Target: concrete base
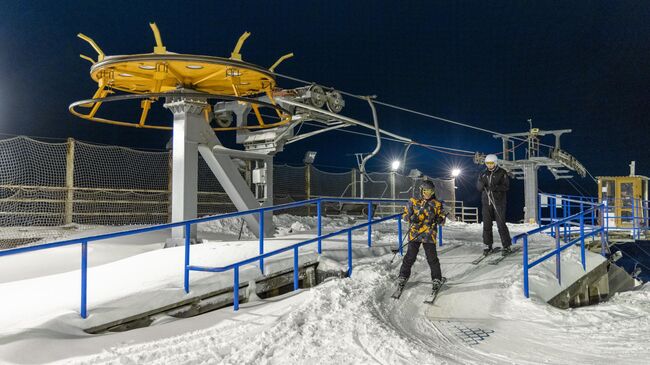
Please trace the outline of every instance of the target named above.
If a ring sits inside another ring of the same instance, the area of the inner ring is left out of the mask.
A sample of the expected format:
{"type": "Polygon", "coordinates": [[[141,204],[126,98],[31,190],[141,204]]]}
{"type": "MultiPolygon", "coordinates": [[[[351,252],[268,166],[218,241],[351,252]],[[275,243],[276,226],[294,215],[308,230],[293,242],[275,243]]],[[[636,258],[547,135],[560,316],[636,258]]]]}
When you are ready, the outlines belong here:
{"type": "Polygon", "coordinates": [[[625,270],[614,264],[610,265],[608,278],[609,280],[610,296],[618,292],[628,291],[636,288],[641,283],[636,280],[629,275],[625,270]]]}
{"type": "Polygon", "coordinates": [[[618,292],[633,290],[639,283],[624,270],[608,261],[605,261],[576,281],[570,286],[548,301],[549,304],[562,309],[572,308],[596,304],[606,300],[618,292]]]}
{"type": "MultiPolygon", "coordinates": [[[[153,310],[88,328],[83,331],[92,334],[107,332],[120,332],[148,326],[161,316],[170,316],[178,318],[187,318],[232,305],[234,301],[232,286],[209,293],[194,297],[153,310]]],[[[240,303],[245,303],[252,297],[268,298],[287,293],[293,290],[293,268],[283,270],[247,283],[241,283],[239,287],[239,297],[240,303]]],[[[321,273],[317,274],[318,261],[310,261],[301,265],[299,269],[299,288],[306,288],[312,287],[318,284],[320,278],[331,276],[341,276],[341,273],[321,273]]]]}
{"type": "Polygon", "coordinates": [[[588,272],[554,297],[548,300],[548,304],[552,305],[558,308],[565,309],[595,304],[607,299],[610,293],[608,272],[609,262],[604,261],[594,269],[588,272]]]}

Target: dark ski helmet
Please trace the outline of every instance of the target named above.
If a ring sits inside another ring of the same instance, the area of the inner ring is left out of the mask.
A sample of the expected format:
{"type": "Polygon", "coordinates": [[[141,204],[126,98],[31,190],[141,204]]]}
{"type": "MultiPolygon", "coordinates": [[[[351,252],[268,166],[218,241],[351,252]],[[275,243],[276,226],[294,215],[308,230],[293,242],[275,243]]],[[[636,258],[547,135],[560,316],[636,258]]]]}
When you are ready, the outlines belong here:
{"type": "Polygon", "coordinates": [[[420,193],[422,197],[425,190],[427,190],[431,191],[431,195],[434,196],[435,196],[435,186],[433,182],[429,180],[425,180],[421,183],[420,188],[420,193]]]}

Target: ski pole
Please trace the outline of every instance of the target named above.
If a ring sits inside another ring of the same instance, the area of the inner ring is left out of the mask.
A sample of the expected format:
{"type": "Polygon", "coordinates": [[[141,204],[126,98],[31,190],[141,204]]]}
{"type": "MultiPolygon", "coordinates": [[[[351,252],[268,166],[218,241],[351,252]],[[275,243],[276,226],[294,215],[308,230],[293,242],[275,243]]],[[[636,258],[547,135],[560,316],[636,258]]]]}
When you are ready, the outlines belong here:
{"type": "Polygon", "coordinates": [[[490,205],[494,208],[495,214],[499,216],[498,218],[501,220],[502,220],[500,214],[498,213],[496,205],[491,191],[486,188],[485,190],[487,198],[488,198],[488,203],[489,207],[490,205]]]}
{"type": "MultiPolygon", "coordinates": [[[[421,233],[417,235],[417,236],[401,245],[395,253],[389,264],[390,265],[392,265],[392,263],[396,257],[397,253],[399,253],[399,249],[400,249],[419,238],[423,233],[427,233],[425,232],[421,232],[421,233]]],[[[410,228],[408,233],[407,231],[407,236],[410,231],[410,228]]]]}
{"type": "MultiPolygon", "coordinates": [[[[409,227],[405,234],[404,234],[402,238],[402,242],[404,242],[404,241],[410,232],[412,225],[413,224],[409,223],[409,227]]],[[[394,250],[395,253],[399,252],[399,250],[403,248],[408,242],[404,244],[403,244],[400,246],[395,250],[394,250]]],[[[393,250],[391,250],[392,251],[393,253],[393,250]]]]}
{"type": "MultiPolygon", "coordinates": [[[[403,243],[397,250],[391,260],[389,264],[390,265],[392,265],[392,263],[396,257],[396,256],[400,249],[412,242],[413,242],[422,236],[422,234],[427,233],[429,232],[425,231],[422,231],[424,232],[421,232],[415,237],[407,242],[403,243]]],[[[411,227],[409,225],[409,231],[405,234],[405,238],[410,232],[410,229],[411,227]]],[[[446,214],[443,219],[444,220],[449,215],[447,214],[446,214]]],[[[437,222],[436,225],[438,224],[437,222]]]]}

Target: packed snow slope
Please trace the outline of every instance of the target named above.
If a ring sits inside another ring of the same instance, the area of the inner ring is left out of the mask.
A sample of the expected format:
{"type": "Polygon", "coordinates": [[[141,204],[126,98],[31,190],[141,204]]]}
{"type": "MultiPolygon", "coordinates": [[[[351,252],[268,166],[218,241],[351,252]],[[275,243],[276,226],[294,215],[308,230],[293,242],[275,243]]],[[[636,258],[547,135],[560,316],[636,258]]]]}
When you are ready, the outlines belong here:
{"type": "MultiPolygon", "coordinates": [[[[617,295],[605,304],[571,310],[561,310],[548,306],[538,295],[554,285],[553,262],[531,270],[532,299],[525,299],[522,293],[521,254],[514,255],[496,266],[483,263],[477,266],[470,264],[481,252],[481,226],[455,223],[445,227],[444,246],[439,249],[443,273],[450,280],[433,306],[421,302],[430,289],[428,267],[421,252],[402,299],[390,299],[400,262],[389,264],[392,255],[388,249],[397,241],[394,225],[381,225],[372,233],[376,248],[369,251],[363,231],[356,234],[354,270],[351,278],[330,280],[316,287],[265,300],[256,300],[242,305],[239,313],[227,308],[185,320],[162,317],[151,327],[120,333],[92,336],[80,331],[82,321],[75,320],[75,305],[71,303],[67,311],[42,312],[40,321],[1,319],[0,361],[15,363],[55,362],[78,364],[351,364],[369,363],[390,364],[539,364],[647,363],[650,352],[650,286],[617,295]]],[[[314,230],[314,220],[282,216],[286,237],[309,236],[314,230]]],[[[325,243],[331,255],[320,258],[330,266],[344,265],[344,236],[325,243]]],[[[554,246],[554,240],[538,234],[529,240],[533,258],[554,246]]],[[[157,253],[158,260],[175,251],[170,249],[152,251],[97,267],[108,267],[119,264],[121,270],[129,270],[129,262],[142,255],[157,253]]],[[[240,257],[251,241],[213,241],[203,244],[209,247],[226,245],[240,257]]],[[[580,264],[577,252],[569,249],[563,257],[563,271],[580,264]]],[[[97,318],[114,309],[98,300],[90,310],[97,318]]],[[[124,292],[102,293],[103,300],[118,303],[124,292]]],[[[513,235],[534,228],[526,225],[509,225],[513,235]]],[[[158,294],[180,290],[180,283],[173,282],[158,294]]],[[[329,221],[329,229],[349,223],[329,221]]],[[[170,280],[179,278],[164,273],[164,267],[155,267],[170,280]]],[[[133,306],[139,296],[129,291],[133,306]]],[[[150,285],[148,290],[166,284],[157,282],[150,285]]],[[[5,295],[6,283],[0,286],[0,294],[5,295]]],[[[592,266],[600,261],[591,256],[592,266]]],[[[11,288],[20,291],[20,285],[11,288]]]]}

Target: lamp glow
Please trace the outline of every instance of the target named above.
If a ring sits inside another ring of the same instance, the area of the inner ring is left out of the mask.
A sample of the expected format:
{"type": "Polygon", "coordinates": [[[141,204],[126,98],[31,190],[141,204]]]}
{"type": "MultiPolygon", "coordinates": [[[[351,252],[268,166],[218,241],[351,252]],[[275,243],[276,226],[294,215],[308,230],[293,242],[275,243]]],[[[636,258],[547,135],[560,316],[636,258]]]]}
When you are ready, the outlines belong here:
{"type": "Polygon", "coordinates": [[[399,160],[393,160],[391,163],[391,170],[393,171],[397,171],[400,167],[401,164],[399,160]]]}
{"type": "Polygon", "coordinates": [[[452,177],[456,178],[457,177],[461,174],[461,170],[457,168],[454,168],[451,173],[452,177]]]}

